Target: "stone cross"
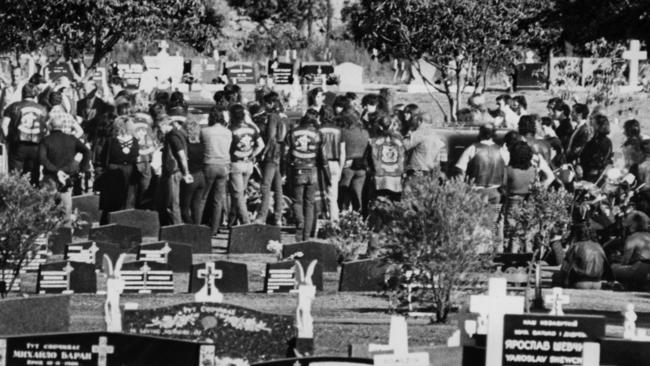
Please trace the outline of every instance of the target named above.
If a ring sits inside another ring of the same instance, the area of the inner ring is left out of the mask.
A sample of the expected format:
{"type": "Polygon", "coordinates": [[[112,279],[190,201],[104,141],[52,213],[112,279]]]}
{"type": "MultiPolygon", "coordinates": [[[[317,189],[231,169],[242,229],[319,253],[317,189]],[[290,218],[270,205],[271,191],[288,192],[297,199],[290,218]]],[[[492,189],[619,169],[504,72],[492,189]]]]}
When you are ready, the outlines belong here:
{"type": "Polygon", "coordinates": [[[630,40],[630,49],[623,53],[623,58],[629,61],[629,77],[628,75],[629,86],[633,88],[638,86],[639,82],[638,78],[639,74],[639,61],[646,60],[647,58],[647,52],[640,49],[640,44],[639,40],[630,40]]]}
{"type": "Polygon", "coordinates": [[[164,247],[160,250],[160,254],[161,253],[165,263],[169,263],[168,262],[169,253],[173,250],[169,247],[168,243],[165,243],[164,247]]]}
{"type": "Polygon", "coordinates": [[[92,345],[91,352],[98,354],[98,358],[97,365],[100,366],[107,366],[107,355],[114,353],[114,347],[107,344],[107,337],[103,336],[99,338],[98,345],[92,345]]]}
{"type": "Polygon", "coordinates": [[[142,289],[137,292],[142,293],[148,293],[152,292],[148,289],[148,273],[151,269],[146,262],[145,262],[141,268],[140,266],[140,270],[143,274],[143,289],[142,289]]]}
{"type": "Polygon", "coordinates": [[[623,339],[634,339],[636,336],[636,324],[637,316],[634,310],[634,304],[627,304],[626,310],[624,313],[625,322],[624,320],[624,326],[623,339]]]}
{"type": "Polygon", "coordinates": [[[401,316],[391,316],[389,336],[389,341],[388,345],[376,344],[369,344],[368,349],[369,352],[376,352],[391,351],[396,354],[404,354],[408,353],[408,334],[406,318],[401,316]]]}
{"type": "Polygon", "coordinates": [[[563,316],[564,314],[562,306],[568,304],[570,300],[569,296],[563,294],[563,290],[559,287],[555,287],[552,294],[545,296],[545,303],[551,306],[551,310],[548,314],[555,316],[563,316]]]}
{"type": "Polygon", "coordinates": [[[166,55],[168,55],[169,44],[165,41],[167,40],[162,40],[161,42],[160,40],[158,47],[160,50],[159,54],[166,55]]]}
{"type": "Polygon", "coordinates": [[[66,290],[61,293],[65,294],[69,294],[74,292],[71,289],[71,272],[75,270],[74,269],[71,265],[68,261],[66,265],[63,269],[63,270],[66,274],[66,290]]]}
{"type": "Polygon", "coordinates": [[[91,265],[92,264],[94,264],[96,260],[96,254],[99,250],[99,249],[94,241],[89,248],[88,250],[90,254],[89,256],[91,265]]]}
{"type": "Polygon", "coordinates": [[[213,262],[207,262],[204,269],[198,270],[198,278],[205,280],[204,286],[195,294],[195,302],[214,302],[219,303],[223,301],[223,296],[215,285],[214,282],[215,279],[221,279],[223,276],[223,270],[216,270],[213,262]]]}
{"type": "Polygon", "coordinates": [[[507,296],[507,282],[505,278],[490,278],[488,286],[488,295],[473,295],[470,299],[470,312],[482,314],[487,314],[487,325],[486,366],[501,366],[502,362],[504,321],[505,314],[523,314],[524,310],[524,298],[520,296],[507,296]]]}

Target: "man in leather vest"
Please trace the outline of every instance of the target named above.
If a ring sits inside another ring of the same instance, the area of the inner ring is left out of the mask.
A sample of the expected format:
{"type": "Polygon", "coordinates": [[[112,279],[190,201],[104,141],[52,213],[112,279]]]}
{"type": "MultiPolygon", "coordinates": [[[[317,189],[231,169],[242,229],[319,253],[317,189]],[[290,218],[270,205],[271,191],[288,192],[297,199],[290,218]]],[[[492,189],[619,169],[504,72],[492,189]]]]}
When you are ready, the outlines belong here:
{"type": "Polygon", "coordinates": [[[405,148],[401,136],[394,132],[390,131],[390,117],[383,115],[377,120],[380,128],[378,135],[370,140],[371,160],[370,158],[371,167],[374,172],[375,197],[386,197],[391,200],[397,201],[401,198],[402,186],[402,176],[404,172],[405,156],[405,148]]]}
{"type": "MultiPolygon", "coordinates": [[[[296,220],[296,241],[303,241],[312,236],[315,214],[314,204],[316,191],[318,187],[318,177],[319,169],[326,172],[322,149],[322,136],[318,128],[318,113],[312,109],[308,109],[305,115],[301,120],[299,125],[290,132],[287,137],[287,143],[294,196],[294,212],[296,220]]],[[[329,177],[325,174],[326,183],[329,183],[329,177]]]]}
{"type": "Polygon", "coordinates": [[[499,204],[501,197],[500,188],[505,184],[506,174],[506,167],[505,160],[501,147],[494,142],[496,132],[493,124],[489,123],[479,127],[478,142],[468,147],[461,156],[456,166],[459,171],[466,176],[466,179],[472,183],[478,191],[487,196],[490,203],[495,204],[499,204]]]}

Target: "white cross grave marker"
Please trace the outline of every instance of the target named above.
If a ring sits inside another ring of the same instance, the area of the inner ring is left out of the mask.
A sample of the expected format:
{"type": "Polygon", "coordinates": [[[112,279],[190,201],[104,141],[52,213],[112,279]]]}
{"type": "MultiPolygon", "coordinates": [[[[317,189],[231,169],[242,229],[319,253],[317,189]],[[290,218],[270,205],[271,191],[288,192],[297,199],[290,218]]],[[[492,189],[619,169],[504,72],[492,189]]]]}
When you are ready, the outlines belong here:
{"type": "Polygon", "coordinates": [[[63,269],[63,270],[66,274],[66,289],[61,293],[66,294],[70,294],[74,292],[71,289],[71,272],[75,270],[74,269],[71,265],[68,261],[66,265],[63,269]]]}
{"type": "Polygon", "coordinates": [[[507,282],[505,278],[490,278],[488,285],[488,295],[473,295],[470,299],[470,312],[487,315],[487,329],[486,366],[502,366],[504,320],[504,315],[509,314],[523,314],[524,310],[524,298],[520,296],[507,296],[507,282]]]}
{"type": "Polygon", "coordinates": [[[392,316],[390,326],[389,341],[389,345],[370,344],[368,348],[368,352],[381,352],[392,351],[392,354],[378,354],[373,356],[373,364],[377,366],[407,365],[410,366],[429,366],[429,353],[423,352],[409,353],[408,348],[408,334],[406,318],[401,316],[392,316]]]}
{"type": "Polygon", "coordinates": [[[99,338],[98,345],[92,345],[91,352],[98,354],[98,358],[97,365],[100,366],[107,366],[107,354],[114,354],[114,347],[107,344],[107,337],[103,336],[99,338]]]}
{"type": "Polygon", "coordinates": [[[623,53],[623,58],[629,61],[628,87],[633,90],[638,87],[639,83],[639,61],[646,60],[647,58],[647,52],[640,49],[640,44],[639,40],[630,40],[630,49],[623,53]]]}
{"type": "Polygon", "coordinates": [[[140,266],[140,270],[143,274],[143,287],[142,289],[137,292],[139,293],[151,293],[151,291],[148,287],[148,273],[151,269],[146,262],[145,262],[141,268],[140,266]]]}
{"type": "Polygon", "coordinates": [[[564,314],[562,306],[568,304],[570,300],[569,296],[563,294],[563,290],[559,287],[554,287],[552,295],[545,295],[545,303],[551,306],[551,310],[548,315],[559,316],[563,316],[564,314]]]}
{"type": "Polygon", "coordinates": [[[223,301],[223,296],[215,285],[214,282],[215,279],[221,279],[224,271],[215,269],[215,266],[213,262],[207,262],[204,269],[200,269],[197,273],[199,279],[204,279],[205,281],[204,285],[195,295],[195,302],[212,302],[219,303],[223,301]]]}

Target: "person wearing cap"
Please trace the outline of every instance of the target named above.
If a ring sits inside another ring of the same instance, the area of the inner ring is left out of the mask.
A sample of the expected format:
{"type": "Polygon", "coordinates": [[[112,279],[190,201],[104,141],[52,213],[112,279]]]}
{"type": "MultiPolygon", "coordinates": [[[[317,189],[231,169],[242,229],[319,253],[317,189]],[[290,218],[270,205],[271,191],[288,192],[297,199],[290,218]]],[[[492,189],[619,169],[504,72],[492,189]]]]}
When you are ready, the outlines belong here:
{"type": "Polygon", "coordinates": [[[37,185],[39,181],[39,160],[38,147],[41,140],[45,135],[47,131],[46,124],[47,116],[47,112],[46,108],[36,102],[37,92],[34,84],[28,83],[23,87],[22,94],[22,101],[11,104],[6,110],[2,122],[2,131],[8,144],[9,169],[20,172],[22,174],[30,174],[30,180],[33,185],[37,185]]]}
{"type": "Polygon", "coordinates": [[[612,268],[616,280],[624,284],[629,288],[634,288],[645,287],[648,283],[648,276],[650,273],[650,234],[648,230],[650,219],[645,213],[638,211],[633,211],[625,217],[623,224],[627,229],[630,234],[626,237],[622,256],[619,263],[612,264],[612,268]]]}
{"type": "Polygon", "coordinates": [[[88,173],[90,156],[90,152],[83,142],[73,135],[66,132],[69,127],[64,119],[56,118],[49,121],[50,134],[42,139],[39,146],[39,162],[43,169],[43,179],[41,185],[59,192],[66,214],[64,225],[69,226],[72,212],[72,180],[73,176],[79,173],[88,173]],[[75,158],[78,153],[82,156],[80,163],[75,158]]]}
{"type": "Polygon", "coordinates": [[[158,122],[158,127],[164,135],[162,153],[162,171],[159,184],[159,197],[157,201],[160,219],[162,225],[177,225],[183,223],[180,208],[180,192],[181,180],[188,184],[193,183],[193,178],[189,170],[188,164],[186,140],[185,136],[181,130],[181,126],[178,119],[174,119],[164,116],[158,122]]]}
{"type": "Polygon", "coordinates": [[[70,135],[80,138],[84,132],[77,120],[69,113],[65,109],[62,104],[63,99],[61,93],[57,92],[52,92],[49,97],[50,104],[52,107],[48,114],[47,128],[51,133],[56,125],[57,130],[70,135]]]}

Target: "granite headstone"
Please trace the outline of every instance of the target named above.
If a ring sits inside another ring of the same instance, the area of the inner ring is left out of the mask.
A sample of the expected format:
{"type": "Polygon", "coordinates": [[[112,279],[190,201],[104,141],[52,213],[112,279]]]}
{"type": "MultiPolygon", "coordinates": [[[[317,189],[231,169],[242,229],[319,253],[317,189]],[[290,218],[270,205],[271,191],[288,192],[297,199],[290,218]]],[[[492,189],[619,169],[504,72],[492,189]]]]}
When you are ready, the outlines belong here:
{"type": "Polygon", "coordinates": [[[170,242],[158,242],[154,243],[149,243],[138,245],[137,261],[143,261],[165,263],[169,265],[174,272],[182,272],[186,273],[190,271],[192,263],[192,247],[189,245],[170,242]]]}
{"type": "Polygon", "coordinates": [[[237,82],[235,83],[241,85],[246,84],[256,84],[256,78],[252,62],[226,62],[224,68],[224,72],[230,80],[237,82]]]}
{"type": "Polygon", "coordinates": [[[389,265],[380,259],[368,259],[356,261],[343,262],[341,266],[341,270],[339,286],[339,291],[382,291],[385,287],[386,276],[389,265]]]}
{"type": "Polygon", "coordinates": [[[296,335],[294,316],[268,314],[229,304],[205,303],[188,303],[153,309],[133,310],[125,310],[123,316],[123,329],[125,333],[138,334],[200,342],[209,341],[214,343],[216,356],[243,359],[252,362],[283,358],[288,355],[289,344],[296,335]]]}
{"type": "Polygon", "coordinates": [[[62,332],[69,330],[70,316],[70,295],[48,295],[46,296],[36,296],[25,298],[21,297],[17,298],[5,299],[0,301],[0,338],[4,335],[35,334],[35,333],[62,332]]]}
{"type": "Polygon", "coordinates": [[[36,293],[95,293],[97,289],[95,265],[86,263],[65,261],[53,262],[40,265],[37,278],[36,293]]]}
{"type": "Polygon", "coordinates": [[[179,225],[165,226],[160,229],[159,241],[166,241],[190,245],[194,254],[210,254],[212,251],[212,235],[211,230],[208,226],[198,225],[181,224],[179,225]]]}
{"type": "Polygon", "coordinates": [[[277,241],[281,241],[281,232],[280,227],[267,225],[255,224],[246,224],[248,225],[233,226],[230,231],[228,243],[228,253],[233,254],[243,254],[270,253],[267,249],[268,242],[272,240],[277,241]]]}
{"type": "Polygon", "coordinates": [[[291,85],[293,82],[293,71],[294,67],[293,63],[289,62],[280,62],[276,60],[270,60],[268,64],[269,75],[273,80],[276,85],[291,85]]]}
{"type": "Polygon", "coordinates": [[[136,246],[142,242],[142,233],[140,228],[115,224],[101,226],[90,229],[89,240],[108,242],[120,245],[120,250],[127,251],[136,246]]]}
{"type": "Polygon", "coordinates": [[[291,244],[283,245],[283,249],[282,254],[283,258],[287,258],[293,254],[300,252],[304,254],[299,258],[303,261],[309,262],[315,259],[323,266],[323,270],[327,272],[336,272],[338,265],[338,255],[336,247],[334,245],[324,241],[316,240],[307,241],[291,244]]]}
{"type": "Polygon", "coordinates": [[[59,254],[63,254],[67,245],[72,243],[72,230],[67,227],[59,227],[50,234],[48,238],[48,246],[53,254],[57,255],[59,254]]]}
{"type": "MultiPolygon", "coordinates": [[[[220,292],[225,293],[244,293],[248,292],[248,273],[246,264],[226,261],[215,261],[214,264],[216,270],[222,271],[221,277],[214,280],[215,285],[220,292]]],[[[203,287],[205,280],[198,277],[198,271],[205,268],[205,264],[192,265],[192,271],[189,283],[189,292],[194,293],[198,292],[203,287]]]]}
{"type": "MultiPolygon", "coordinates": [[[[267,263],[265,272],[264,287],[263,292],[270,293],[289,292],[295,289],[296,283],[295,261],[284,261],[286,262],[267,263]]],[[[312,277],[312,281],[317,290],[322,291],[323,289],[323,266],[318,262],[312,277]]],[[[306,261],[300,260],[301,264],[306,271],[310,262],[306,261]]]]}
{"type": "Polygon", "coordinates": [[[124,290],[125,293],[174,293],[174,274],[170,266],[167,264],[155,262],[135,261],[123,264],[120,274],[125,283],[124,290]]]}
{"type": "Polygon", "coordinates": [[[104,254],[108,255],[112,262],[115,263],[122,251],[121,250],[118,244],[106,242],[94,241],[87,241],[85,242],[77,242],[67,245],[64,256],[65,260],[88,263],[94,265],[96,269],[102,270],[102,263],[104,254]]]}
{"type": "Polygon", "coordinates": [[[128,209],[109,213],[109,222],[126,226],[136,227],[141,229],[143,237],[158,237],[160,228],[158,212],[149,210],[128,209]]]}
{"type": "Polygon", "coordinates": [[[97,222],[100,220],[101,212],[99,208],[99,195],[93,194],[86,194],[72,197],[72,206],[73,210],[78,210],[81,219],[87,220],[91,222],[97,222]]]}

